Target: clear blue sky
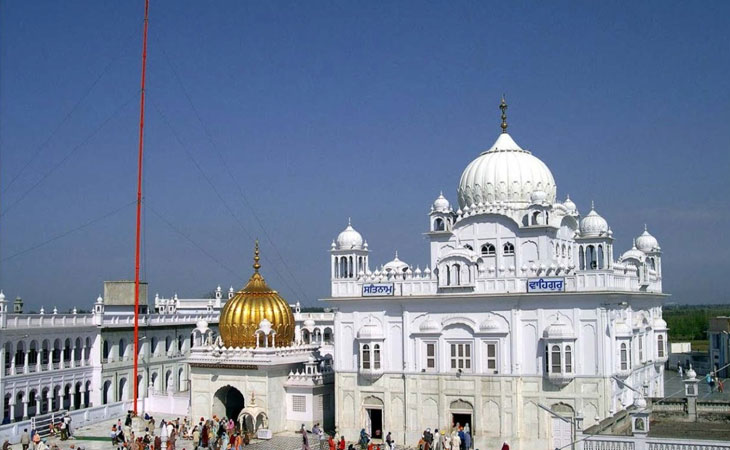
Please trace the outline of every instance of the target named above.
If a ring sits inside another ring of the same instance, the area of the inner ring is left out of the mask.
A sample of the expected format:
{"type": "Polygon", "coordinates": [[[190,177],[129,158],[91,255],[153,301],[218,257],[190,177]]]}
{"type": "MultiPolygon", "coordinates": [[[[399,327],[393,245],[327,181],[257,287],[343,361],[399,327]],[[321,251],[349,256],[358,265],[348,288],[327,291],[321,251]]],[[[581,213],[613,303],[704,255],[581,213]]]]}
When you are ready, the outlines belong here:
{"type": "MultiPolygon", "coordinates": [[[[316,2],[150,1],[145,191],[146,203],[144,272],[152,294],[199,296],[218,285],[241,287],[251,274],[251,236],[262,239],[263,275],[289,300],[312,304],[329,293],[329,243],[346,224],[348,215],[370,243],[372,266],[389,261],[395,248],[408,263],[426,265],[428,248],[423,238],[429,205],[441,189],[453,203],[460,173],[478,153],[492,144],[499,130],[498,97],[507,94],[511,136],[547,163],[557,181],[559,198],[569,194],[585,214],[592,198],[615,232],[617,253],[627,249],[646,221],[664,250],[664,287],[680,303],[729,301],[724,282],[729,265],[730,75],[730,2],[316,2]]],[[[0,10],[0,123],[2,203],[0,284],[10,298],[22,295],[31,309],[90,307],[105,280],[133,277],[134,209],[139,81],[143,0],[131,1],[1,2],[0,10]],[[26,253],[16,254],[115,211],[109,216],[26,253]]]]}

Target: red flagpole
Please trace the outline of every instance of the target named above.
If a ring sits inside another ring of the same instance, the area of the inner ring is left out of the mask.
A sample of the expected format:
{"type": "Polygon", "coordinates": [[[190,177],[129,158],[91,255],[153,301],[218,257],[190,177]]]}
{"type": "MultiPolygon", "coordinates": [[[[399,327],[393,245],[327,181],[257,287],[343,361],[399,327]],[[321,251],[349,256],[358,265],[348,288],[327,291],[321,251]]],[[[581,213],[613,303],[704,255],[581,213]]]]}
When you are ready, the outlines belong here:
{"type": "Polygon", "coordinates": [[[138,409],[138,368],[139,346],[139,302],[140,268],[141,224],[142,185],[144,120],[145,92],[147,45],[148,18],[149,0],[145,0],[145,9],[143,39],[141,82],[139,141],[138,164],[137,191],[136,228],[135,269],[134,302],[134,347],[133,392],[134,402],[133,407],[134,415],[137,415],[138,409]]]}

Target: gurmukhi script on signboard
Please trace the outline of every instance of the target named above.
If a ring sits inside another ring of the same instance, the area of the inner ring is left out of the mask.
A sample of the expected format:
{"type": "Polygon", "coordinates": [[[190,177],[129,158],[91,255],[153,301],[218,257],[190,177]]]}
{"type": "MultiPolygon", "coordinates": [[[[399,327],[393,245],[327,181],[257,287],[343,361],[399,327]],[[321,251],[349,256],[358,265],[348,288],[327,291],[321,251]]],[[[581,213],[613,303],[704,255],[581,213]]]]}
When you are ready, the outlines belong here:
{"type": "Polygon", "coordinates": [[[527,280],[527,293],[553,292],[565,292],[565,280],[561,277],[547,277],[545,278],[531,278],[527,280]]]}
{"type": "Polygon", "coordinates": [[[371,283],[369,284],[364,284],[362,287],[362,297],[375,296],[394,296],[394,283],[371,283]]]}

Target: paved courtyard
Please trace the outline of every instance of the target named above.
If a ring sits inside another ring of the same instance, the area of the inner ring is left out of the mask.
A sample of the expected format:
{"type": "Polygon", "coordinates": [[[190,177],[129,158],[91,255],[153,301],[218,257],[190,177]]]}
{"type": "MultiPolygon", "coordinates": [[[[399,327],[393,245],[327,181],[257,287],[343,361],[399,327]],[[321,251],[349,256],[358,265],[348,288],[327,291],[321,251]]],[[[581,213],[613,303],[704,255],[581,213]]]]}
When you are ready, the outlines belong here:
{"type": "MultiPolygon", "coordinates": [[[[54,438],[49,440],[49,444],[56,443],[61,450],[69,450],[72,443],[76,448],[80,446],[88,450],[111,450],[112,446],[108,437],[112,426],[117,420],[110,420],[76,429],[74,433],[80,438],[62,441],[54,438]]],[[[301,450],[301,437],[293,433],[282,433],[275,435],[271,441],[255,441],[246,449],[257,450],[301,450]]],[[[684,385],[681,379],[675,371],[669,370],[665,372],[665,396],[670,397],[684,397],[684,385]]],[[[702,378],[699,384],[699,400],[721,400],[730,401],[730,392],[720,393],[716,391],[710,393],[707,385],[702,378]]],[[[188,440],[178,441],[177,450],[193,450],[192,442],[188,440]]],[[[162,419],[173,419],[177,416],[157,414],[154,416],[158,422],[162,419]]],[[[318,443],[310,434],[310,449],[319,450],[318,443]]],[[[729,378],[725,383],[730,388],[729,378]]]]}
{"type": "MultiPolygon", "coordinates": [[[[81,447],[87,450],[109,450],[114,449],[109,438],[108,438],[111,428],[116,422],[116,420],[109,420],[83,427],[74,430],[74,435],[79,439],[70,439],[66,441],[62,441],[57,438],[49,438],[48,445],[57,444],[61,450],[69,450],[73,444],[75,448],[81,447]]],[[[270,441],[254,441],[245,449],[258,450],[301,450],[301,436],[293,433],[281,433],[276,435],[270,441]]],[[[176,447],[179,450],[193,450],[192,440],[178,440],[176,447]]],[[[154,414],[158,424],[161,419],[175,419],[177,416],[161,414],[154,414]]],[[[312,435],[309,435],[310,445],[311,450],[319,450],[319,445],[311,445],[313,443],[319,444],[312,435]]],[[[21,448],[18,444],[15,448],[21,448]]]]}

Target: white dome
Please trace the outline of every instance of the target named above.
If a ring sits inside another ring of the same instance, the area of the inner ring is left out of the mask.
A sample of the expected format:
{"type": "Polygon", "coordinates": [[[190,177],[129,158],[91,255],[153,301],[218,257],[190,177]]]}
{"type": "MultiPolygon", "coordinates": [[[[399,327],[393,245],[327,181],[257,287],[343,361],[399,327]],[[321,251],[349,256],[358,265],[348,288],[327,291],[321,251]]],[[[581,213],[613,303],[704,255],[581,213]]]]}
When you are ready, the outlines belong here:
{"type": "Polygon", "coordinates": [[[542,204],[544,203],[546,198],[547,198],[547,193],[544,191],[540,190],[536,190],[530,194],[530,202],[533,204],[542,204]]]}
{"type": "Polygon", "coordinates": [[[207,321],[200,319],[202,320],[197,321],[196,326],[196,327],[201,333],[205,333],[209,328],[209,325],[207,321]]]}
{"type": "Polygon", "coordinates": [[[574,332],[571,326],[567,323],[561,320],[560,316],[558,316],[555,322],[550,325],[544,330],[543,335],[544,339],[571,339],[575,337],[574,332]]]}
{"type": "Polygon", "coordinates": [[[316,325],[315,321],[311,319],[306,319],[303,324],[305,328],[311,328],[315,326],[316,325]]]}
{"type": "Polygon", "coordinates": [[[383,269],[387,272],[394,272],[400,274],[404,273],[409,267],[406,262],[402,261],[398,258],[398,253],[396,250],[395,255],[393,260],[384,265],[383,269]]]}
{"type": "Polygon", "coordinates": [[[667,329],[667,323],[660,317],[659,317],[655,319],[654,318],[653,327],[655,330],[663,330],[667,329]]]}
{"type": "Polygon", "coordinates": [[[641,262],[645,260],[645,254],[641,251],[637,249],[636,245],[636,241],[634,241],[633,248],[623,253],[620,259],[622,261],[629,259],[635,259],[641,262]]]}
{"type": "Polygon", "coordinates": [[[645,225],[645,230],[636,240],[636,247],[644,253],[648,253],[659,249],[659,245],[656,238],[650,234],[645,225]]]}
{"type": "Polygon", "coordinates": [[[609,227],[606,220],[596,212],[592,204],[592,208],[586,217],[582,218],[580,222],[580,232],[582,237],[595,237],[604,235],[608,233],[609,227]]]}
{"type": "Polygon", "coordinates": [[[421,323],[419,327],[420,332],[429,333],[436,333],[441,331],[441,327],[440,323],[430,318],[421,323]]]}
{"type": "Polygon", "coordinates": [[[450,204],[448,200],[444,197],[442,192],[441,192],[438,198],[434,201],[432,206],[434,211],[442,212],[446,212],[450,210],[450,204]]]}
{"type": "Polygon", "coordinates": [[[576,213],[577,211],[577,207],[575,203],[571,200],[569,196],[567,196],[565,201],[563,203],[564,207],[566,208],[569,213],[576,213]]]}
{"type": "Polygon", "coordinates": [[[362,248],[363,244],[363,239],[360,233],[355,230],[352,226],[350,221],[348,219],[348,226],[337,236],[336,243],[337,249],[358,249],[362,248]]]}
{"type": "Polygon", "coordinates": [[[482,203],[494,203],[499,202],[529,204],[532,192],[537,191],[545,191],[547,203],[554,203],[556,196],[556,185],[552,174],[547,166],[539,159],[517,145],[507,132],[500,135],[492,147],[483,153],[469,164],[463,172],[460,181],[458,191],[458,201],[461,208],[482,203]]]}
{"type": "Polygon", "coordinates": [[[480,324],[479,329],[482,332],[491,332],[500,331],[501,326],[499,321],[494,318],[490,313],[485,320],[480,324]]]}
{"type": "Polygon", "coordinates": [[[357,335],[358,339],[382,339],[383,335],[382,331],[378,323],[369,317],[367,323],[363,324],[359,330],[357,335]]]}

